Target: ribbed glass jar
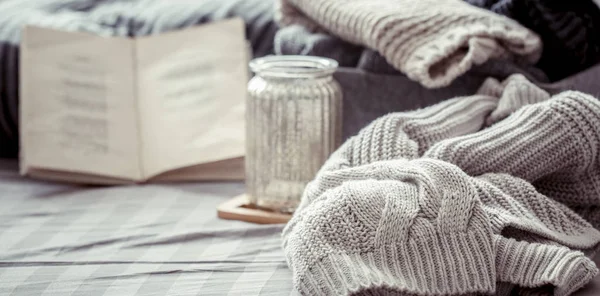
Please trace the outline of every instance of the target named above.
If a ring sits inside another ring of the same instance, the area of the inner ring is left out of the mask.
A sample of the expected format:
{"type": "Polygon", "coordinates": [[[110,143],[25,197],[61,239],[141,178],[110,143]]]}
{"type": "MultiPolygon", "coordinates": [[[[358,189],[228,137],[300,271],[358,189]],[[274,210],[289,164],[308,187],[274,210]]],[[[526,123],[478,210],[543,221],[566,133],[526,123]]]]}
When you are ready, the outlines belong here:
{"type": "Polygon", "coordinates": [[[339,85],[332,76],[337,67],[337,62],[330,59],[306,56],[270,56],[250,61],[250,68],[255,74],[248,84],[246,146],[246,183],[250,202],[259,207],[281,212],[293,212],[298,205],[305,186],[312,179],[328,157],[339,145],[341,138],[341,115],[342,93],[339,85]]]}

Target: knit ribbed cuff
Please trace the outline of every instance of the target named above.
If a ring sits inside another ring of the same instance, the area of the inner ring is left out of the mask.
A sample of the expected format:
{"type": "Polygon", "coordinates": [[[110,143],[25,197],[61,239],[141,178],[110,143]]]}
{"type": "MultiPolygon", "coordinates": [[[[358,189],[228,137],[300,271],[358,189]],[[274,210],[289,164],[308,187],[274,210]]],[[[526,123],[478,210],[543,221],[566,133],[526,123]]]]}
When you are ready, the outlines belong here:
{"type": "MultiPolygon", "coordinates": [[[[564,247],[518,241],[497,236],[495,237],[497,249],[496,255],[497,275],[499,281],[514,283],[521,287],[524,291],[530,288],[539,288],[545,291],[550,290],[552,295],[558,296],[569,295],[585,285],[598,274],[598,270],[594,263],[581,252],[572,250],[564,247]]],[[[533,290],[529,292],[535,294],[533,290]]]]}
{"type": "Polygon", "coordinates": [[[437,234],[427,239],[423,238],[398,244],[379,247],[368,253],[333,253],[323,258],[298,278],[297,286],[303,295],[348,295],[356,293],[363,295],[379,295],[389,292],[403,292],[424,295],[479,293],[491,294],[495,291],[496,283],[493,249],[490,234],[484,231],[474,231],[467,233],[446,234],[442,236],[437,234]]]}

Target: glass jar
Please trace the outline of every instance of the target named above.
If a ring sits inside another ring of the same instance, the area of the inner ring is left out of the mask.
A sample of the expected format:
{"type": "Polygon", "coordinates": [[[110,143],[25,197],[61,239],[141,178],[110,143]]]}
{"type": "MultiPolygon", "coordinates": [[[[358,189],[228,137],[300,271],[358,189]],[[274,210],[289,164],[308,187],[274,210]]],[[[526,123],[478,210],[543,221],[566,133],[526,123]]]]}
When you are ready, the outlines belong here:
{"type": "Polygon", "coordinates": [[[250,202],[258,207],[281,212],[293,212],[298,205],[306,184],[313,179],[316,173],[341,141],[341,115],[342,93],[339,85],[332,76],[337,67],[337,62],[331,59],[307,56],[270,56],[252,60],[249,67],[255,74],[248,84],[248,91],[246,115],[247,126],[246,135],[246,183],[250,202]]]}

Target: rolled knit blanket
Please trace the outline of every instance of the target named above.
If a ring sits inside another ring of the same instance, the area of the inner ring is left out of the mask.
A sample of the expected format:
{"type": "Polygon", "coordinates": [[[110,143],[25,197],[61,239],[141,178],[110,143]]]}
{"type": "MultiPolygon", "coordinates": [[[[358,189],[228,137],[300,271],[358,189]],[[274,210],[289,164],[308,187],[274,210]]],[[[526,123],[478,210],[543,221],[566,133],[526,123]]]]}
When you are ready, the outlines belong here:
{"type": "Polygon", "coordinates": [[[312,31],[324,31],[338,36],[347,41],[377,50],[389,63],[412,79],[427,87],[434,88],[448,85],[457,77],[465,73],[474,65],[479,65],[492,58],[513,59],[528,63],[535,63],[540,56],[542,44],[538,36],[513,20],[470,5],[459,0],[320,0],[281,0],[277,18],[282,25],[300,24],[312,31]]]}
{"type": "MultiPolygon", "coordinates": [[[[305,295],[378,295],[398,293],[425,295],[441,295],[502,294],[511,292],[511,284],[515,286],[518,294],[568,295],[582,287],[598,274],[598,269],[587,256],[594,254],[600,245],[600,233],[585,218],[597,223],[600,191],[592,177],[573,183],[569,175],[579,171],[586,175],[591,164],[575,161],[586,146],[576,150],[565,142],[585,143],[592,134],[575,130],[553,130],[557,133],[573,132],[566,138],[552,138],[553,141],[565,141],[562,154],[534,153],[519,159],[523,166],[529,166],[532,175],[518,173],[524,171],[507,169],[495,171],[495,166],[475,171],[490,152],[503,153],[509,165],[515,155],[505,148],[513,142],[520,143],[519,157],[529,149],[533,151],[549,143],[532,140],[531,135],[502,133],[494,145],[458,149],[464,141],[452,140],[478,138],[480,134],[510,122],[514,131],[526,127],[529,134],[540,133],[548,138],[552,130],[544,129],[549,121],[535,118],[530,122],[515,121],[522,109],[537,109],[555,114],[546,118],[562,118],[563,110],[550,107],[575,104],[581,110],[596,109],[600,104],[596,99],[581,93],[571,92],[552,97],[520,76],[514,76],[501,83],[493,80],[485,83],[477,95],[449,100],[421,110],[387,115],[377,120],[342,145],[330,158],[305,190],[301,204],[283,232],[283,247],[298,290],[305,295]],[[566,197],[550,190],[543,191],[530,181],[548,176],[569,180],[569,185],[586,188],[587,200],[578,199],[573,209],[562,203],[566,197]],[[564,166],[554,162],[555,156],[564,159],[564,166]],[[555,170],[546,169],[555,164],[555,170]]],[[[600,120],[587,116],[571,116],[566,128],[579,124],[600,127],[600,120]]]]}
{"type": "Polygon", "coordinates": [[[543,41],[544,49],[538,65],[553,81],[561,79],[595,64],[600,61],[600,8],[591,0],[568,1],[556,0],[464,0],[471,4],[511,18],[538,34],[543,41]]]}

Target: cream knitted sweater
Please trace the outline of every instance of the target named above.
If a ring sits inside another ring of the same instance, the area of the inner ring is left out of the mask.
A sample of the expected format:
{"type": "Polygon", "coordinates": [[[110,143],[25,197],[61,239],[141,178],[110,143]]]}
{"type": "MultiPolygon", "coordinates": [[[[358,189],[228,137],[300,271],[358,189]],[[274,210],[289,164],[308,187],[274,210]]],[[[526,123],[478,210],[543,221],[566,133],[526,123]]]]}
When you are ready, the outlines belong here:
{"type": "Polygon", "coordinates": [[[348,41],[377,50],[391,65],[425,86],[433,88],[447,85],[474,65],[481,64],[491,58],[514,59],[528,63],[535,63],[540,55],[542,46],[539,37],[513,20],[470,5],[460,0],[279,0],[278,19],[281,25],[300,24],[313,31],[326,31],[348,41]]]}
{"type": "Polygon", "coordinates": [[[331,157],[306,189],[301,204],[283,232],[283,247],[298,290],[305,295],[385,295],[399,292],[422,295],[510,293],[513,284],[521,294],[543,294],[568,295],[590,281],[599,271],[587,255],[593,254],[600,244],[600,232],[566,205],[570,205],[594,217],[594,208],[600,206],[597,168],[600,127],[600,103],[594,98],[578,92],[568,92],[552,97],[520,76],[514,76],[501,83],[489,79],[477,95],[449,100],[428,108],[411,112],[391,114],[378,119],[344,144],[331,157]]]}

